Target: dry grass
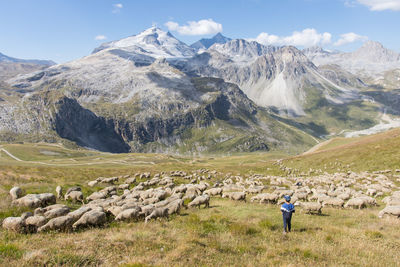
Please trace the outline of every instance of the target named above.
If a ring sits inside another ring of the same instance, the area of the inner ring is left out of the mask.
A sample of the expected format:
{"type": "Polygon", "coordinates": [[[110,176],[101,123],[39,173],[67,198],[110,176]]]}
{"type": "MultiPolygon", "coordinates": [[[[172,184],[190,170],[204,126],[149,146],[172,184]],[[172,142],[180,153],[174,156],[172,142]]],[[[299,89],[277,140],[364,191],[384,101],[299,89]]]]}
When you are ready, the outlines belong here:
{"type": "MultiPolygon", "coordinates": [[[[55,233],[23,235],[0,230],[0,265],[13,266],[114,266],[118,265],[131,266],[398,266],[400,259],[400,221],[393,219],[380,219],[376,216],[380,207],[364,210],[350,210],[324,209],[324,216],[310,216],[297,211],[293,220],[294,231],[286,237],[282,235],[281,215],[277,206],[238,202],[212,197],[210,209],[184,209],[181,215],[174,215],[169,220],[153,221],[147,224],[142,222],[122,223],[111,222],[102,229],[89,229],[72,233],[55,233]]],[[[19,216],[25,209],[12,207],[7,192],[13,185],[20,185],[27,192],[53,192],[56,185],[60,184],[66,186],[81,185],[86,196],[95,189],[85,186],[86,182],[100,176],[104,177],[131,174],[141,171],[157,172],[175,170],[194,170],[202,168],[215,169],[221,172],[219,179],[228,173],[245,175],[253,173],[272,174],[284,174],[273,162],[283,154],[245,154],[228,157],[207,157],[195,158],[150,154],[129,154],[115,155],[85,151],[73,152],[52,146],[51,150],[65,156],[56,158],[44,154],[36,155],[38,151],[51,149],[42,144],[39,150],[28,145],[14,145],[13,152],[26,160],[39,160],[57,164],[50,167],[27,162],[18,162],[1,153],[0,162],[0,220],[8,216],[19,216]],[[105,164],[63,166],[67,163],[88,163],[100,160],[105,164]],[[29,152],[23,156],[25,149],[29,152]]],[[[370,154],[378,145],[384,150],[376,160],[380,165],[372,165],[371,170],[377,170],[395,166],[391,163],[398,154],[399,132],[393,131],[370,139],[357,139],[358,145],[339,142],[340,148],[332,146],[323,152],[285,160],[285,165],[306,170],[311,167],[320,167],[340,160],[344,164],[349,160],[361,171],[365,163],[372,159],[370,154]]]]}
{"type": "Polygon", "coordinates": [[[361,210],[344,210],[326,209],[323,216],[306,215],[298,211],[293,218],[293,232],[286,236],[282,235],[281,217],[278,207],[247,203],[240,203],[215,197],[211,203],[211,208],[184,210],[181,215],[176,215],[167,220],[156,221],[146,224],[142,222],[112,224],[102,229],[91,229],[75,233],[56,233],[25,235],[4,232],[0,232],[0,251],[4,264],[15,266],[51,265],[80,266],[102,265],[113,266],[120,264],[141,264],[148,266],[266,266],[274,265],[287,266],[396,266],[400,260],[400,220],[387,219],[381,220],[376,217],[377,209],[361,210]]]}

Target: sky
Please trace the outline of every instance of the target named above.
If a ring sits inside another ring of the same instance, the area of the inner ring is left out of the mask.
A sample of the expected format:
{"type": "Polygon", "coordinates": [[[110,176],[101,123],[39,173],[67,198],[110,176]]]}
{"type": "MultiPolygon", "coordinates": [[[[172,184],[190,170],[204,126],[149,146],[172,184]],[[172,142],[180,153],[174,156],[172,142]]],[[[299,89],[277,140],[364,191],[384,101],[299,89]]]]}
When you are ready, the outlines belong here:
{"type": "Polygon", "coordinates": [[[256,40],[263,44],[282,45],[294,45],[301,48],[317,45],[330,49],[349,51],[359,48],[366,40],[380,41],[387,48],[400,52],[400,0],[205,0],[199,1],[177,0],[7,0],[0,0],[0,53],[14,57],[28,59],[51,59],[59,64],[85,56],[102,43],[134,35],[154,25],[169,31],[177,38],[185,43],[190,44],[202,38],[209,38],[219,32],[228,37],[256,40]]]}

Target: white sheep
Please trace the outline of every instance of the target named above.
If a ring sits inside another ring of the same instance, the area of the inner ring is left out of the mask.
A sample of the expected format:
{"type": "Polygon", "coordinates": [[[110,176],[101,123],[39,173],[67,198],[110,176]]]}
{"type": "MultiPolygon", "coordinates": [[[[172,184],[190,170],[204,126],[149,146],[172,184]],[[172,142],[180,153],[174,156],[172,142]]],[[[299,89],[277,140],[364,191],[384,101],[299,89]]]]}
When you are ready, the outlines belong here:
{"type": "Polygon", "coordinates": [[[63,216],[54,218],[50,220],[44,225],[38,228],[37,232],[42,232],[52,230],[62,231],[69,230],[72,225],[74,221],[73,218],[68,216],[69,215],[65,215],[63,216]]]}
{"type": "Polygon", "coordinates": [[[57,186],[55,192],[56,190],[57,198],[60,199],[61,199],[63,194],[62,189],[62,187],[61,186],[57,186]]]}
{"type": "Polygon", "coordinates": [[[398,206],[388,206],[384,208],[384,209],[379,212],[378,216],[379,218],[383,218],[385,214],[392,216],[399,218],[400,218],[400,205],[398,206]]]}
{"type": "Polygon", "coordinates": [[[316,202],[299,202],[299,200],[296,204],[297,207],[297,205],[299,206],[308,214],[321,214],[322,210],[322,206],[320,203],[316,202]]]}
{"type": "Polygon", "coordinates": [[[347,201],[347,203],[343,206],[346,208],[357,208],[359,209],[364,208],[366,207],[366,203],[364,199],[358,198],[352,198],[347,201]]]}
{"type": "Polygon", "coordinates": [[[73,224],[73,228],[75,229],[80,227],[95,226],[99,226],[103,225],[106,221],[107,220],[106,215],[104,212],[96,210],[92,210],[83,214],[78,221],[77,221],[73,224]]]}
{"type": "Polygon", "coordinates": [[[206,209],[209,205],[210,197],[206,194],[204,195],[198,196],[192,201],[188,204],[189,207],[193,207],[198,206],[200,209],[200,205],[204,204],[206,209]]]}
{"type": "Polygon", "coordinates": [[[20,233],[24,233],[26,229],[25,228],[25,224],[24,220],[20,217],[8,217],[3,220],[2,227],[5,229],[13,231],[20,233]]]}
{"type": "Polygon", "coordinates": [[[168,208],[162,207],[161,208],[157,208],[152,211],[145,219],[145,223],[146,223],[150,220],[154,218],[168,217],[168,208]]]}
{"type": "Polygon", "coordinates": [[[134,219],[138,219],[140,214],[140,208],[130,208],[132,209],[127,209],[122,211],[116,216],[115,220],[118,221],[128,221],[134,219]]]}
{"type": "Polygon", "coordinates": [[[84,197],[82,192],[80,191],[72,191],[70,192],[65,194],[65,197],[64,197],[66,201],[69,200],[76,202],[82,202],[80,203],[84,204],[84,197]]]}
{"type": "Polygon", "coordinates": [[[23,192],[21,188],[19,187],[14,187],[12,188],[11,188],[9,192],[12,199],[13,200],[15,200],[21,197],[22,197],[23,192]]]}

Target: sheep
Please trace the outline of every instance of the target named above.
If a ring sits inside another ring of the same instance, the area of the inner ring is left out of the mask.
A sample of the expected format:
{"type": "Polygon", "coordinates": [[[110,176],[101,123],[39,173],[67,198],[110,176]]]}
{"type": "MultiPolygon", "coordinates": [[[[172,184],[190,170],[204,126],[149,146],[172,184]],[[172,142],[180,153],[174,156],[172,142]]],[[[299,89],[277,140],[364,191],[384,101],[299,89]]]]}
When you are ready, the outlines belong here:
{"type": "Polygon", "coordinates": [[[400,218],[400,205],[396,206],[388,206],[384,208],[384,209],[379,212],[378,216],[379,218],[383,218],[385,214],[389,215],[394,216],[398,218],[400,218]]]}
{"type": "Polygon", "coordinates": [[[200,209],[200,205],[204,204],[206,209],[209,205],[210,198],[206,193],[205,195],[199,196],[198,196],[192,201],[188,204],[189,207],[193,207],[198,206],[200,209]]]}
{"type": "Polygon", "coordinates": [[[184,203],[183,200],[179,199],[175,200],[168,204],[167,209],[168,207],[168,214],[170,215],[175,213],[179,214],[180,212],[180,210],[184,203]]]}
{"type": "Polygon", "coordinates": [[[144,205],[154,204],[158,202],[160,200],[157,198],[147,198],[149,199],[145,199],[142,203],[144,205]]]}
{"type": "Polygon", "coordinates": [[[12,202],[14,205],[23,206],[31,208],[43,207],[57,203],[56,202],[56,198],[53,194],[49,193],[44,193],[40,194],[29,194],[23,197],[16,199],[12,202]]]}
{"type": "Polygon", "coordinates": [[[64,207],[67,208],[67,206],[62,204],[53,204],[55,205],[51,205],[44,208],[36,208],[34,211],[34,215],[45,215],[43,214],[51,210],[55,209],[64,208],[64,207]]]}
{"type": "Polygon", "coordinates": [[[154,206],[156,205],[151,204],[150,205],[146,205],[141,207],[141,210],[140,215],[145,216],[145,217],[152,213],[156,207],[154,206]]]}
{"type": "Polygon", "coordinates": [[[343,208],[344,204],[344,200],[343,200],[339,198],[332,197],[327,199],[322,202],[323,206],[323,207],[328,206],[338,208],[343,208]]]}
{"type": "Polygon", "coordinates": [[[228,198],[232,200],[244,200],[242,201],[246,202],[246,193],[244,192],[226,192],[222,194],[223,199],[224,198],[228,198]]]}
{"type": "Polygon", "coordinates": [[[150,220],[154,218],[167,217],[168,219],[168,208],[166,208],[160,207],[162,208],[157,208],[152,211],[150,215],[148,215],[145,219],[145,223],[146,223],[150,220]]]}
{"type": "Polygon", "coordinates": [[[387,197],[386,197],[382,200],[385,204],[386,202],[386,206],[400,206],[400,198],[395,197],[391,196],[387,197]]]}
{"type": "Polygon", "coordinates": [[[37,229],[42,226],[46,224],[47,220],[46,217],[39,215],[29,216],[25,221],[26,227],[28,232],[33,233],[37,232],[37,229]]]}
{"type": "Polygon", "coordinates": [[[56,190],[57,198],[60,199],[61,199],[63,194],[62,189],[62,187],[61,186],[57,186],[55,192],[56,190]]]}
{"type": "Polygon", "coordinates": [[[92,208],[87,206],[83,206],[78,209],[72,212],[70,212],[66,215],[72,218],[75,223],[79,218],[80,220],[81,216],[87,212],[92,210],[92,208]]]}
{"type": "Polygon", "coordinates": [[[345,201],[350,199],[351,195],[350,197],[350,194],[346,193],[342,193],[338,195],[337,194],[337,198],[339,198],[345,201]]]}
{"type": "Polygon", "coordinates": [[[96,180],[92,181],[90,181],[88,182],[88,186],[93,187],[97,185],[98,183],[98,181],[96,180]]]}
{"type": "Polygon", "coordinates": [[[307,214],[321,214],[322,210],[322,206],[320,203],[316,202],[299,202],[299,201],[295,204],[298,205],[303,209],[304,209],[307,214]]]}
{"type": "Polygon", "coordinates": [[[209,195],[212,196],[222,195],[222,188],[210,188],[212,189],[205,190],[204,193],[209,195]]]}
{"type": "Polygon", "coordinates": [[[40,227],[39,227],[37,231],[40,233],[41,232],[52,230],[63,230],[61,231],[69,230],[72,225],[74,221],[73,218],[67,215],[65,215],[63,216],[57,217],[50,220],[44,225],[40,227]]]}
{"type": "Polygon", "coordinates": [[[44,217],[47,219],[52,219],[58,217],[63,216],[70,212],[70,209],[67,207],[59,207],[61,208],[51,209],[49,210],[44,213],[44,217]]]}
{"type": "Polygon", "coordinates": [[[25,212],[23,213],[22,213],[20,217],[25,221],[26,219],[34,215],[33,214],[32,212],[25,212]]]}
{"type": "Polygon", "coordinates": [[[8,217],[3,220],[2,227],[5,229],[13,231],[20,233],[24,233],[26,231],[25,224],[24,220],[20,217],[8,217]]]}
{"type": "Polygon", "coordinates": [[[82,202],[80,203],[84,204],[84,197],[82,192],[80,191],[72,191],[70,192],[65,194],[65,197],[64,197],[66,201],[69,200],[76,202],[82,202]]]}
{"type": "Polygon", "coordinates": [[[140,208],[130,208],[132,209],[127,209],[122,211],[116,216],[115,220],[118,221],[126,221],[134,219],[138,219],[140,214],[140,208]]]}
{"type": "Polygon", "coordinates": [[[344,208],[357,208],[359,209],[364,208],[366,207],[366,203],[364,199],[358,198],[352,198],[347,201],[347,202],[344,206],[344,208]]]}
{"type": "Polygon", "coordinates": [[[82,191],[80,187],[78,186],[74,186],[69,188],[68,188],[65,194],[67,195],[68,194],[73,191],[82,191]]]}
{"type": "Polygon", "coordinates": [[[14,200],[15,200],[21,197],[22,197],[23,192],[21,188],[19,187],[14,187],[10,189],[9,193],[13,201],[14,200]]]}
{"type": "Polygon", "coordinates": [[[275,204],[279,198],[279,195],[274,193],[265,193],[267,194],[263,194],[260,200],[260,203],[264,203],[275,204]]]}
{"type": "Polygon", "coordinates": [[[107,197],[107,193],[105,192],[95,192],[93,193],[85,199],[88,201],[92,201],[94,200],[105,199],[107,197]]]}
{"type": "Polygon", "coordinates": [[[76,221],[73,225],[73,229],[76,229],[80,227],[95,226],[99,226],[103,225],[106,221],[106,215],[104,212],[96,210],[92,210],[83,214],[78,221],[76,221]]]}
{"type": "Polygon", "coordinates": [[[129,178],[125,180],[125,183],[130,185],[135,183],[136,182],[136,178],[134,177],[130,178],[129,178]]]}

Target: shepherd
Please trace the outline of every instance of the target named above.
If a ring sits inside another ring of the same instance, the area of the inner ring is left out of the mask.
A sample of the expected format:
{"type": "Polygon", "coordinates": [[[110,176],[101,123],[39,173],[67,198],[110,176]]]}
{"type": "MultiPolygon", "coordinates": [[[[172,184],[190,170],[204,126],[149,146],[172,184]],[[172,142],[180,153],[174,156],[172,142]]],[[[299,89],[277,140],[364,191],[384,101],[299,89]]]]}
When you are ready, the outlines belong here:
{"type": "Polygon", "coordinates": [[[291,225],[292,213],[296,212],[295,211],[295,208],[293,204],[291,202],[290,204],[291,198],[289,195],[285,195],[284,198],[285,199],[285,203],[281,205],[281,210],[283,217],[283,222],[284,232],[282,233],[286,234],[289,232],[291,232],[291,225]]]}

